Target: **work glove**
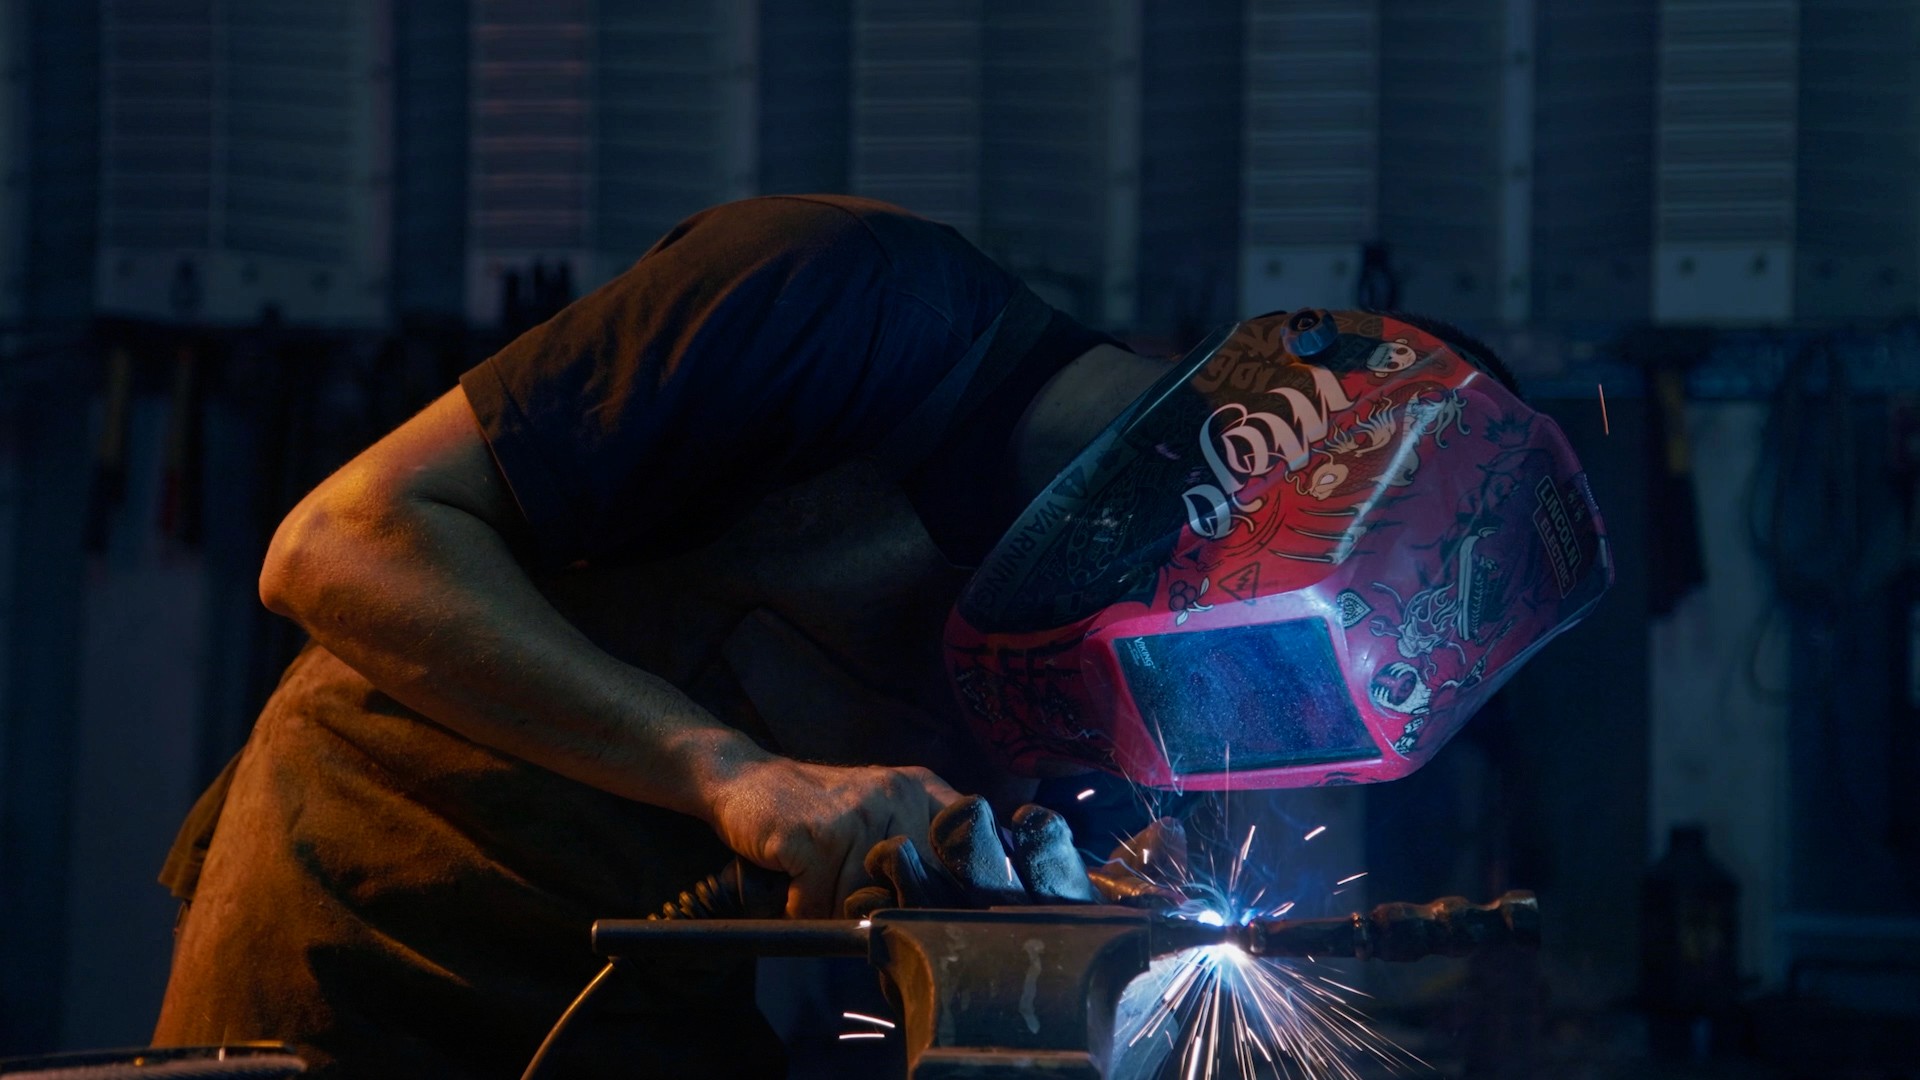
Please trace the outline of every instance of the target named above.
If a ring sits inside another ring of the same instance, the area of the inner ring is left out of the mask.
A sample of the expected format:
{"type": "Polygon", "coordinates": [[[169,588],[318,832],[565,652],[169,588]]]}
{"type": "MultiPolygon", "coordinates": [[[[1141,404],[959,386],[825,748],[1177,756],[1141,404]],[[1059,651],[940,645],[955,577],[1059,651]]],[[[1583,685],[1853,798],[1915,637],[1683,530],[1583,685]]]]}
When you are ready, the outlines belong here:
{"type": "Polygon", "coordinates": [[[1032,803],[1015,811],[1008,829],[999,828],[989,803],[979,796],[969,796],[944,808],[930,823],[925,855],[911,837],[893,836],[873,846],[864,860],[865,871],[877,883],[854,891],[843,907],[848,918],[864,918],[881,908],[906,907],[976,908],[1028,904],[1118,904],[1145,907],[1176,906],[1184,899],[1172,883],[1185,879],[1185,834],[1179,822],[1164,817],[1119,846],[1107,862],[1090,869],[1075,848],[1069,826],[1057,813],[1032,803]]]}

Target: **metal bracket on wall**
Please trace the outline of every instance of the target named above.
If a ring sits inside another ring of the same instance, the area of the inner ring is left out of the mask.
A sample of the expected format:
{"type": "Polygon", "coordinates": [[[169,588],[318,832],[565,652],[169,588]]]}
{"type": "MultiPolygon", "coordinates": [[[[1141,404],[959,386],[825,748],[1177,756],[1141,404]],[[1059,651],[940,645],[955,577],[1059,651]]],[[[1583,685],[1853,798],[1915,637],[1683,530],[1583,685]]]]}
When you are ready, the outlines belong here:
{"type": "MultiPolygon", "coordinates": [[[[1833,350],[1833,359],[1845,369],[1852,393],[1867,396],[1920,393],[1920,320],[1874,329],[1803,327],[1690,331],[1702,337],[1701,356],[1687,367],[1687,387],[1689,400],[1743,400],[1768,398],[1774,393],[1787,366],[1808,347],[1823,345],[1833,350]]],[[[1643,328],[1612,327],[1607,329],[1560,332],[1525,329],[1485,332],[1488,342],[1516,370],[1529,397],[1540,399],[1591,397],[1602,384],[1608,396],[1629,397],[1645,394],[1644,357],[1635,355],[1644,333],[1678,333],[1676,327],[1650,331],[1643,328]]]]}

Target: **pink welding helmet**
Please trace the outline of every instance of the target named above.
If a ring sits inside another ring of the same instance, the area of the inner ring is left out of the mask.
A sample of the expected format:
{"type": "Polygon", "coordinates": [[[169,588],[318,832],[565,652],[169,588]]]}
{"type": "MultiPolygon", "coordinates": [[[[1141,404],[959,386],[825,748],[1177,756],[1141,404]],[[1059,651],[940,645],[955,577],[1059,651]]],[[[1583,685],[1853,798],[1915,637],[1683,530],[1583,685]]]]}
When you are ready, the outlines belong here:
{"type": "Polygon", "coordinates": [[[950,678],[975,733],[1011,767],[1031,774],[1102,768],[1147,785],[1198,789],[1290,787],[1393,779],[1417,769],[1541,646],[1584,616],[1613,581],[1608,542],[1583,471],[1559,428],[1428,332],[1380,314],[1310,310],[1261,316],[1227,328],[1202,343],[1090,444],[1025,510],[970,580],[948,621],[943,649],[950,678]]]}

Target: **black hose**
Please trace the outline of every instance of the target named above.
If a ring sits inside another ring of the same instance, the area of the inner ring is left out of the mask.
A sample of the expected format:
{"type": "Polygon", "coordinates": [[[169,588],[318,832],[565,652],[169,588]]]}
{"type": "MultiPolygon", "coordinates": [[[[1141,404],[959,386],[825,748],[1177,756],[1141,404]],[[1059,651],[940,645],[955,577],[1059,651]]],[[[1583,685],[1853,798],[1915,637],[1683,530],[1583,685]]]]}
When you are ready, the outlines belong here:
{"type": "MultiPolygon", "coordinates": [[[[648,917],[654,920],[775,917],[783,912],[789,878],[736,857],[716,872],[700,879],[662,907],[662,911],[648,917]]],[[[598,990],[610,981],[622,960],[609,961],[564,1011],[539,1046],[520,1080],[538,1080],[565,1030],[577,1018],[585,1014],[598,990]]]]}
{"type": "Polygon", "coordinates": [[[790,879],[783,873],[766,869],[737,857],[718,871],[701,879],[666,904],[653,919],[774,918],[783,914],[790,879]]]}

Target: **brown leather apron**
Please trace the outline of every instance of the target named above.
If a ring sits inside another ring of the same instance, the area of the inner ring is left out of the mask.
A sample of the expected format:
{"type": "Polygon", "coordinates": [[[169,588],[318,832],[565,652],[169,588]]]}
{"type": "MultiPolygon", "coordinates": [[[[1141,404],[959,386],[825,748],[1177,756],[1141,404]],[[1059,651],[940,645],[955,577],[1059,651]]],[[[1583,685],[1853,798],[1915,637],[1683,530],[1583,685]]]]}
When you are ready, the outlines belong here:
{"type": "MultiPolygon", "coordinates": [[[[155,1039],[158,1046],[278,1038],[296,1043],[323,1077],[516,1077],[549,1026],[600,965],[587,944],[593,919],[647,914],[731,856],[700,821],[605,793],[472,742],[395,702],[326,650],[311,645],[291,665],[234,765],[197,808],[168,863],[175,890],[191,897],[155,1039]],[[195,846],[207,847],[195,882],[195,846]]],[[[962,790],[1000,794],[1017,786],[986,764],[956,720],[937,655],[942,623],[966,574],[942,557],[896,482],[860,460],[769,497],[708,545],[663,562],[570,572],[542,584],[558,608],[610,653],[669,680],[723,719],[786,755],[822,762],[926,765],[962,790]]],[[[659,963],[630,974],[568,1045],[566,1077],[782,1076],[782,1047],[753,1006],[751,964],[659,963]]]]}

